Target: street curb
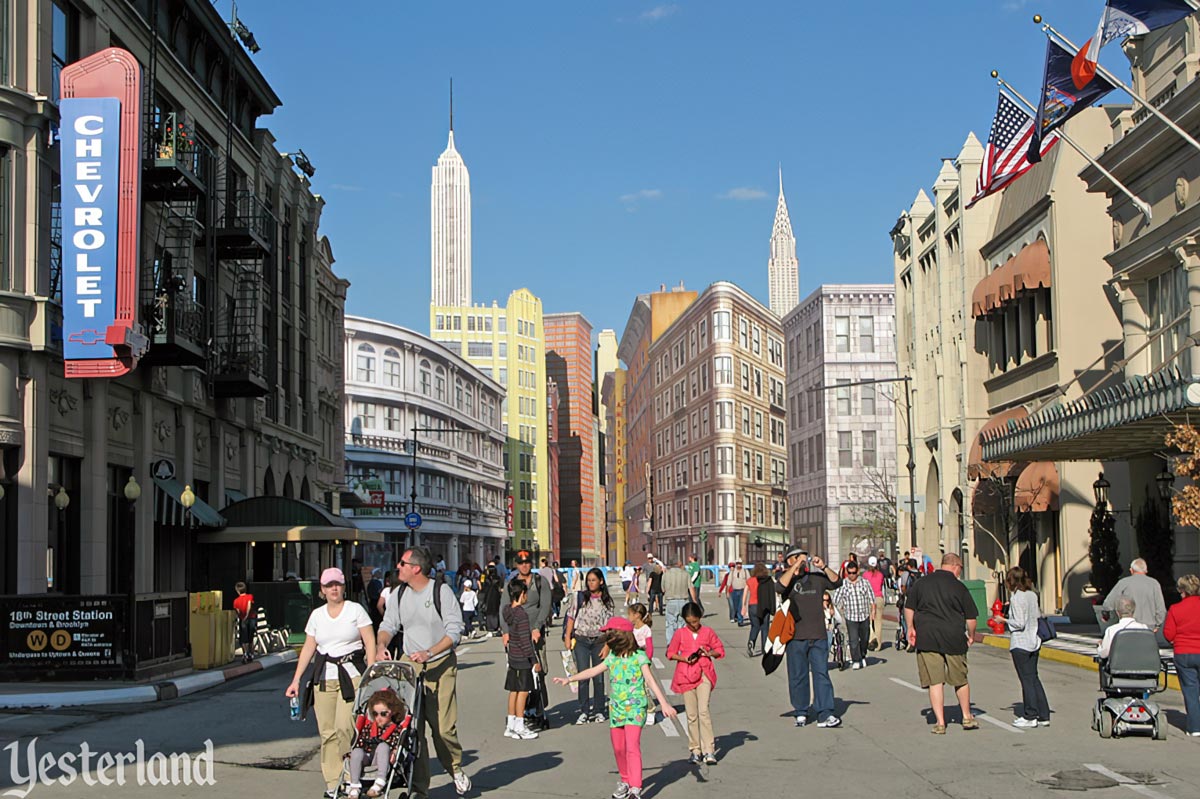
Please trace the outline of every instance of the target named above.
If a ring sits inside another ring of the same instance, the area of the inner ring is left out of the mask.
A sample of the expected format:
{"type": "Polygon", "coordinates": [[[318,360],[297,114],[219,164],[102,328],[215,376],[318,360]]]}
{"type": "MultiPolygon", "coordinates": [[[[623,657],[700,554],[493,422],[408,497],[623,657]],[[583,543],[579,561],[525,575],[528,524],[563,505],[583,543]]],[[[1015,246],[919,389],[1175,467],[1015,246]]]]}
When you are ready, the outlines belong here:
{"type": "Polygon", "coordinates": [[[75,691],[51,691],[39,693],[0,695],[0,709],[58,708],[110,704],[146,703],[169,700],[206,690],[243,676],[279,666],[296,659],[297,651],[288,649],[282,652],[264,656],[249,663],[230,666],[223,669],[186,675],[175,679],[152,684],[104,689],[87,689],[75,691]]]}

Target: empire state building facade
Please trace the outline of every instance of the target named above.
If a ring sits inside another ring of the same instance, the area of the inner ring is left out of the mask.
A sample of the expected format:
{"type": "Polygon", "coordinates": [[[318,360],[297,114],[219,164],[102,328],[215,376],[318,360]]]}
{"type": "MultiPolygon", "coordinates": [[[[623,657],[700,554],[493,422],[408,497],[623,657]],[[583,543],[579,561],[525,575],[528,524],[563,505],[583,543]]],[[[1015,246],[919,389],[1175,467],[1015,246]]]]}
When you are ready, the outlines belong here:
{"type": "Polygon", "coordinates": [[[451,121],[448,144],[432,170],[431,203],[431,304],[435,306],[469,306],[471,302],[471,208],[469,174],[461,155],[456,151],[451,121]]]}
{"type": "Polygon", "coordinates": [[[770,256],[768,264],[769,294],[769,308],[781,319],[799,303],[798,262],[796,254],[796,244],[791,225],[783,190],[782,174],[780,169],[777,207],[770,244],[770,256]]]}

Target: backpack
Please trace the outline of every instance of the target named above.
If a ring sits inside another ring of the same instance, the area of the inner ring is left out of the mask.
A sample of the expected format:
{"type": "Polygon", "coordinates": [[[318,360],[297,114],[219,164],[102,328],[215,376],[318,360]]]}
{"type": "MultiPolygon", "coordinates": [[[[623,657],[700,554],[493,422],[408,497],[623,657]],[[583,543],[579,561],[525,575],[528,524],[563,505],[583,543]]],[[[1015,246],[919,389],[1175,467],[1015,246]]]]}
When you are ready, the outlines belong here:
{"type": "MultiPolygon", "coordinates": [[[[439,621],[442,621],[442,587],[446,584],[443,573],[438,573],[432,580],[434,584],[433,606],[439,621]]],[[[399,615],[400,602],[404,593],[408,588],[408,583],[400,582],[388,599],[389,603],[395,595],[397,606],[397,614],[399,615]]],[[[402,622],[400,628],[390,644],[398,650],[402,652],[404,634],[402,622]]]]}
{"type": "Polygon", "coordinates": [[[555,569],[551,590],[551,600],[555,603],[561,603],[566,594],[561,574],[555,569]]]}

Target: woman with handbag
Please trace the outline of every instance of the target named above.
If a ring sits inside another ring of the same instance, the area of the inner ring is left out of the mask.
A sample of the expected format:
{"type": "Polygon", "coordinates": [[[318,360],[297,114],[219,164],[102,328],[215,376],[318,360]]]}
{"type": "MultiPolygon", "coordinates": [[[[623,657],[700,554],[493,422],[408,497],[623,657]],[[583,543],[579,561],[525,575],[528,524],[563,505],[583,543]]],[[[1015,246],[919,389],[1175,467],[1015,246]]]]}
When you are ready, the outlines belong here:
{"type": "Polygon", "coordinates": [[[308,707],[314,707],[321,741],[320,751],[322,772],[327,788],[325,798],[335,799],[340,781],[344,753],[349,752],[354,738],[354,700],[362,672],[375,662],[375,635],[371,619],[360,603],[346,601],[346,581],[341,569],[330,567],[321,572],[320,585],[325,604],[313,610],[305,627],[306,638],[297,660],[294,677],[284,693],[289,697],[301,697],[302,713],[306,713],[308,707]],[[312,661],[312,670],[301,696],[301,679],[312,661]]]}
{"type": "Polygon", "coordinates": [[[1025,571],[1018,566],[1007,571],[1006,585],[1010,594],[1008,615],[1006,621],[1010,634],[1010,652],[1022,690],[1022,714],[1014,719],[1013,726],[1020,728],[1031,728],[1049,726],[1049,704],[1038,674],[1039,651],[1042,643],[1038,628],[1040,615],[1037,596],[1025,571]]]}

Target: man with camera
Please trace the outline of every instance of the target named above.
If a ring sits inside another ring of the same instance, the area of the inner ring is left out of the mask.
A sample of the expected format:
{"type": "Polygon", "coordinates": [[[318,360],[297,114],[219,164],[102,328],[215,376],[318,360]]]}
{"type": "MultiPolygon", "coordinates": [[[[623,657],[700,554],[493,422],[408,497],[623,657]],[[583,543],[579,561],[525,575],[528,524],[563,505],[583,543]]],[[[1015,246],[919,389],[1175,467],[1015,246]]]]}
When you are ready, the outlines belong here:
{"type": "Polygon", "coordinates": [[[802,727],[814,716],[818,727],[833,728],[841,725],[841,719],[834,714],[834,693],[828,670],[829,648],[823,609],[824,592],[836,590],[841,584],[837,574],[819,557],[810,557],[804,549],[794,548],[785,555],[786,568],[776,582],[776,591],[783,600],[790,601],[790,612],[795,624],[792,640],[786,643],[789,695],[795,715],[795,726],[802,727]]]}

